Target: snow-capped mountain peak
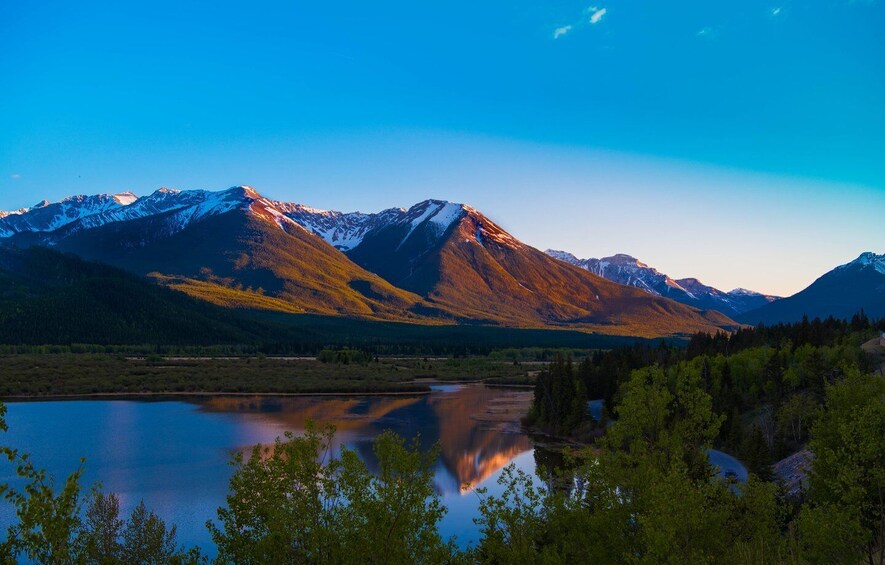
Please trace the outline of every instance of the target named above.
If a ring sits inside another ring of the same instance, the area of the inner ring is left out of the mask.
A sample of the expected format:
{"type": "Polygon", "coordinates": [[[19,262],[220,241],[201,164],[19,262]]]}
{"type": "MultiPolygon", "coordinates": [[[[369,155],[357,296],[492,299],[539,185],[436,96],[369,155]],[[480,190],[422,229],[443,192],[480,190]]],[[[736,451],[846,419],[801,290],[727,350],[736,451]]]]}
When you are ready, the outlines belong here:
{"type": "Polygon", "coordinates": [[[10,211],[0,211],[0,219],[2,219],[8,216],[15,215],[20,215],[28,211],[30,209],[26,208],[21,208],[21,209],[10,211]]]}
{"type": "Polygon", "coordinates": [[[728,292],[729,295],[739,297],[752,297],[767,296],[762,293],[747,289],[739,287],[728,292]]]}
{"type": "Polygon", "coordinates": [[[28,232],[51,232],[91,216],[127,206],[136,201],[137,197],[129,192],[117,194],[77,195],[68,197],[58,202],[52,203],[45,200],[28,209],[11,214],[5,214],[0,220],[0,237],[9,237],[17,233],[28,232]]]}
{"type": "Polygon", "coordinates": [[[663,296],[690,305],[705,309],[715,309],[731,316],[744,312],[776,299],[776,298],[740,288],[728,293],[706,285],[695,278],[674,279],[630,255],[624,254],[617,254],[599,259],[579,259],[569,252],[548,249],[545,253],[553,257],[589,271],[612,281],[641,289],[651,294],[663,296]]]}
{"type": "Polygon", "coordinates": [[[751,324],[797,321],[805,317],[809,319],[831,317],[849,319],[861,310],[873,319],[885,315],[885,254],[877,254],[873,252],[864,252],[854,260],[836,267],[822,275],[806,288],[787,298],[748,313],[740,320],[751,324]]]}
{"type": "MultiPolygon", "coordinates": [[[[64,228],[66,235],[116,222],[133,220],[176,211],[177,218],[170,218],[169,223],[180,228],[191,222],[239,208],[246,209],[257,203],[255,213],[281,225],[293,223],[275,210],[272,202],[263,198],[252,187],[235,187],[222,191],[190,190],[184,191],[163,187],[142,198],[129,191],[114,194],[80,195],[71,196],[53,204],[45,200],[30,208],[0,215],[0,237],[7,237],[26,232],[50,234],[64,228]]],[[[45,242],[51,244],[54,238],[50,237],[45,242]]]]}
{"type": "Polygon", "coordinates": [[[564,251],[559,250],[547,249],[544,253],[556,259],[572,264],[577,264],[580,260],[576,256],[571,253],[564,251]]]}
{"type": "Polygon", "coordinates": [[[417,226],[426,221],[428,221],[443,231],[449,227],[453,222],[461,218],[465,213],[465,208],[463,204],[450,202],[444,200],[428,199],[413,206],[406,211],[406,218],[412,226],[417,226]]]}
{"type": "Polygon", "coordinates": [[[850,262],[836,268],[836,270],[841,270],[849,268],[865,268],[870,267],[881,273],[885,274],[885,254],[877,254],[873,252],[864,252],[856,259],[850,262]]]}
{"type": "MultiPolygon", "coordinates": [[[[96,228],[114,222],[130,221],[163,214],[170,216],[164,220],[168,231],[177,231],[196,221],[238,209],[275,224],[284,230],[302,228],[314,233],[342,251],[349,251],[358,246],[369,232],[387,226],[400,225],[405,232],[401,241],[409,239],[419,226],[427,226],[430,234],[442,235],[455,223],[467,215],[469,207],[444,200],[428,199],[409,208],[390,208],[377,213],[341,212],[314,208],[300,204],[267,199],[251,186],[243,185],[219,191],[189,190],[162,187],[143,197],[127,192],[89,196],[83,195],[71,196],[57,203],[42,202],[30,208],[14,212],[0,212],[0,239],[26,232],[48,234],[41,239],[47,244],[80,231],[96,228]],[[64,233],[54,233],[64,228],[64,233]]],[[[488,237],[495,237],[493,228],[489,228],[488,237]]]]}
{"type": "Polygon", "coordinates": [[[566,251],[548,250],[544,253],[619,283],[639,288],[651,294],[670,297],[673,292],[689,293],[680,284],[669,277],[628,254],[617,254],[599,259],[593,258],[579,259],[566,251]]]}

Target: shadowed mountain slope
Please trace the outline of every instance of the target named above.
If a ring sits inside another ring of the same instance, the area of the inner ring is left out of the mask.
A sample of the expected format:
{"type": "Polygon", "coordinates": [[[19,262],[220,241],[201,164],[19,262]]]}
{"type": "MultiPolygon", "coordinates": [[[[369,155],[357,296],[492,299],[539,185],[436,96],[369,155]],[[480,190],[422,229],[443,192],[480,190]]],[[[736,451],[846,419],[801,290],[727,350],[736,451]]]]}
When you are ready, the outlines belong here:
{"type": "Polygon", "coordinates": [[[764,323],[768,324],[799,321],[806,315],[811,319],[818,317],[823,318],[830,316],[838,318],[848,319],[861,310],[874,319],[885,315],[885,254],[881,255],[866,251],[853,261],[838,267],[820,277],[807,288],[794,295],[743,314],[740,320],[753,324],[764,323]]]}

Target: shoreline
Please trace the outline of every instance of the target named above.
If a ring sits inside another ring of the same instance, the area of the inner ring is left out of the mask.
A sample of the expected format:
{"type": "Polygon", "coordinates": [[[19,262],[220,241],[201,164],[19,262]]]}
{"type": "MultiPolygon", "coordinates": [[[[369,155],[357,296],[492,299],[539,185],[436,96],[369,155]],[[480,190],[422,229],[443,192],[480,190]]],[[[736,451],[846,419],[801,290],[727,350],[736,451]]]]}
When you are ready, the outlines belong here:
{"type": "Polygon", "coordinates": [[[163,392],[115,392],[81,393],[41,395],[10,395],[0,397],[0,402],[21,401],[96,399],[140,399],[196,397],[304,397],[308,396],[325,397],[380,396],[422,396],[429,395],[433,390],[417,390],[415,391],[371,391],[361,392],[357,391],[329,392],[223,392],[219,391],[209,392],[179,392],[175,391],[163,392]]]}
{"type": "Polygon", "coordinates": [[[265,391],[247,392],[239,391],[158,391],[126,392],[61,393],[57,394],[17,394],[0,396],[0,402],[53,400],[102,399],[152,399],[165,397],[174,398],[201,397],[311,397],[398,396],[425,396],[434,392],[431,386],[457,385],[461,386],[480,385],[490,389],[532,389],[532,385],[514,385],[486,383],[482,379],[458,380],[416,379],[414,384],[427,386],[424,390],[356,391],[279,392],[265,391]]]}

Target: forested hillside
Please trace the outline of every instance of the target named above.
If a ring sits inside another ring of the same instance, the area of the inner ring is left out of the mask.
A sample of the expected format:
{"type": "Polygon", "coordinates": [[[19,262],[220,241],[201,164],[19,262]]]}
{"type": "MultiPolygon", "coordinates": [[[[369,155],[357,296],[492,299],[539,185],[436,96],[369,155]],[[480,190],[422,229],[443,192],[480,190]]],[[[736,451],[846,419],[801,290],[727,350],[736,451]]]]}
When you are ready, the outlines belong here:
{"type": "Polygon", "coordinates": [[[150,283],[120,270],[37,247],[24,250],[0,247],[0,344],[61,344],[82,343],[105,344],[139,344],[143,343],[207,345],[225,343],[251,343],[257,339],[262,328],[235,314],[150,283]]]}
{"type": "MultiPolygon", "coordinates": [[[[684,562],[881,562],[885,513],[881,493],[885,482],[885,380],[879,360],[861,347],[885,328],[885,319],[873,322],[861,313],[847,321],[828,319],[742,330],[734,334],[696,335],[686,350],[641,345],[598,353],[576,365],[565,359],[554,363],[538,377],[530,422],[544,430],[582,440],[595,439],[594,463],[580,467],[577,494],[536,510],[538,535],[517,531],[537,543],[523,554],[566,560],[577,557],[580,546],[571,539],[578,536],[589,547],[608,539],[592,552],[604,562],[639,553],[654,562],[678,556],[684,562]],[[741,496],[733,498],[711,472],[706,452],[715,447],[739,457],[750,471],[749,482],[730,487],[741,496]],[[602,419],[594,422],[587,413],[585,398],[606,398],[602,419]],[[774,471],[771,464],[790,455],[802,463],[787,476],[774,471]]],[[[502,538],[494,538],[487,550],[499,558],[518,555],[502,538]]],[[[513,534],[513,525],[498,520],[497,525],[513,534]]]]}
{"type": "Polygon", "coordinates": [[[627,337],[596,335],[578,331],[510,328],[469,325],[426,325],[354,319],[338,316],[297,315],[221,308],[118,269],[39,247],[20,249],[0,246],[0,346],[18,346],[13,351],[53,352],[59,349],[48,346],[80,344],[76,351],[108,352],[237,354],[262,352],[269,354],[312,354],[330,345],[360,347],[378,354],[486,354],[495,348],[534,347],[608,348],[645,340],[627,337]]]}

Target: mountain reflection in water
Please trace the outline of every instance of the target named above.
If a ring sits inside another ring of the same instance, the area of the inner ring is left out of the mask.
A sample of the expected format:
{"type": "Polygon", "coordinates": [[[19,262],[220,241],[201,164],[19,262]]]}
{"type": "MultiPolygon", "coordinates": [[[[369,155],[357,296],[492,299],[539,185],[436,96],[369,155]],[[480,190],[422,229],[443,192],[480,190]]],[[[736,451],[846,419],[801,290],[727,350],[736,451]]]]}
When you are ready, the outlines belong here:
{"type": "MultiPolygon", "coordinates": [[[[508,464],[518,455],[532,449],[531,441],[519,430],[519,420],[527,411],[531,401],[531,391],[502,391],[478,385],[447,385],[438,387],[430,395],[410,396],[324,397],[212,397],[195,401],[202,411],[245,414],[249,425],[264,428],[260,436],[274,437],[286,431],[301,432],[310,420],[319,425],[332,424],[336,427],[335,448],[345,445],[356,450],[372,469],[378,465],[371,447],[373,439],[384,430],[391,430],[408,439],[418,435],[423,449],[428,449],[439,440],[440,453],[435,479],[436,486],[441,495],[457,492],[465,493],[508,464]]],[[[251,444],[239,446],[242,450],[250,450],[251,444]]]]}
{"type": "MultiPolygon", "coordinates": [[[[270,443],[286,431],[303,432],[307,420],[337,425],[336,442],[356,450],[373,469],[378,465],[372,450],[372,440],[387,428],[409,439],[419,433],[421,445],[427,449],[439,440],[440,454],[435,470],[435,484],[447,511],[439,526],[444,539],[454,536],[460,547],[476,542],[480,534],[473,520],[478,514],[479,497],[471,488],[480,484],[492,494],[501,494],[496,479],[502,467],[512,462],[527,473],[535,473],[535,459],[543,455],[519,429],[518,420],[528,409],[532,392],[512,389],[488,389],[481,385],[440,385],[429,395],[396,396],[258,397],[211,397],[146,400],[84,400],[9,402],[7,416],[9,431],[3,434],[4,444],[33,454],[33,461],[60,480],[78,467],[81,456],[86,458],[82,483],[87,488],[99,481],[105,491],[119,494],[122,512],[127,515],[141,499],[162,518],[177,525],[180,543],[201,546],[210,556],[216,552],[205,524],[226,501],[232,468],[228,463],[233,452],[250,450],[255,443],[270,443]]],[[[5,529],[15,517],[11,507],[0,500],[0,529],[5,529]]],[[[21,485],[10,465],[0,466],[0,479],[21,485]]]]}

